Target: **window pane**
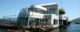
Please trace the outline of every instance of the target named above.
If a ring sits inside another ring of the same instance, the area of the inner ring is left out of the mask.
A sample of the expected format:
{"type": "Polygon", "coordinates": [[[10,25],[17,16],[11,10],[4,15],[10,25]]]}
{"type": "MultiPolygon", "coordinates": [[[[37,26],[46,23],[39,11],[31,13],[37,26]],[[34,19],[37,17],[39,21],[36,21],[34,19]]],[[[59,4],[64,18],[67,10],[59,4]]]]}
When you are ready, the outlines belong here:
{"type": "Polygon", "coordinates": [[[48,11],[49,15],[50,14],[55,12],[55,9],[54,8],[50,8],[48,11]]]}
{"type": "Polygon", "coordinates": [[[58,24],[58,20],[56,19],[54,19],[54,25],[58,24]]]}

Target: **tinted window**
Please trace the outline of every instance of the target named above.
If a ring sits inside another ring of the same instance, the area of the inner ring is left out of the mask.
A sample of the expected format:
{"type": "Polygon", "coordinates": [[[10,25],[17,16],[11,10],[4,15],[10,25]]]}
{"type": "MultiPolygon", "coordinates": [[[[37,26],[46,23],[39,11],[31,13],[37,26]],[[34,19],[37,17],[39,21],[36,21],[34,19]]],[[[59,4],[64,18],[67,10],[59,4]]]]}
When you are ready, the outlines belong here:
{"type": "Polygon", "coordinates": [[[58,24],[58,20],[56,19],[54,19],[54,25],[58,24]]]}
{"type": "Polygon", "coordinates": [[[49,15],[50,14],[51,14],[55,12],[55,9],[51,8],[48,10],[49,15]]]}

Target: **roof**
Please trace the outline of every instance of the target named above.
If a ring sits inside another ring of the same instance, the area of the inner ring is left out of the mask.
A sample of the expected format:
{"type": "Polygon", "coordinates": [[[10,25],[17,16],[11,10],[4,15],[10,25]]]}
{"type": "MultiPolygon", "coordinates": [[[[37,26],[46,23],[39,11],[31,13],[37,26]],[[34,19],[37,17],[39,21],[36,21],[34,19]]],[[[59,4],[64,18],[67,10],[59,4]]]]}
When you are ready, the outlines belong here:
{"type": "Polygon", "coordinates": [[[45,4],[39,4],[37,5],[44,6],[51,5],[55,5],[57,3],[47,3],[45,4]]]}
{"type": "Polygon", "coordinates": [[[42,4],[34,5],[35,8],[38,8],[46,11],[48,10],[44,7],[43,6],[51,5],[55,5],[57,3],[45,3],[47,4],[42,4]]]}
{"type": "Polygon", "coordinates": [[[37,8],[47,11],[47,9],[46,8],[39,5],[36,5],[33,7],[37,8]]]}

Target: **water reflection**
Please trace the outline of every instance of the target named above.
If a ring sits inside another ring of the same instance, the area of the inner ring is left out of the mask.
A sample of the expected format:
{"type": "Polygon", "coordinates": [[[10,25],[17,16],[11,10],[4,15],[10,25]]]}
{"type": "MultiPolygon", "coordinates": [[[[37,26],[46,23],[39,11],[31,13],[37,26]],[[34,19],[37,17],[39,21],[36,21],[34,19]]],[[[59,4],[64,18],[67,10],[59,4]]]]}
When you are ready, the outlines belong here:
{"type": "MultiPolygon", "coordinates": [[[[34,31],[31,31],[25,30],[25,32],[67,32],[67,28],[61,27],[60,28],[56,28],[52,30],[48,31],[44,31],[39,29],[36,30],[35,28],[34,31]]],[[[0,29],[0,32],[18,32],[14,30],[9,31],[8,29],[0,29]]]]}
{"type": "Polygon", "coordinates": [[[80,32],[80,24],[71,24],[70,26],[57,28],[50,31],[48,32],[80,32]]]}
{"type": "MultiPolygon", "coordinates": [[[[52,29],[54,30],[46,31],[49,32],[80,32],[80,24],[72,24],[69,26],[63,27],[52,29]]],[[[40,31],[39,30],[39,32],[40,32],[40,31]]]]}
{"type": "Polygon", "coordinates": [[[52,30],[46,31],[45,31],[38,29],[40,30],[36,29],[38,30],[33,29],[35,30],[31,32],[68,32],[68,27],[59,27],[61,28],[56,28],[52,30]]]}
{"type": "Polygon", "coordinates": [[[54,29],[50,31],[47,32],[67,32],[67,27],[61,27],[59,28],[54,29]]]}
{"type": "MultiPolygon", "coordinates": [[[[70,26],[64,27],[56,28],[52,30],[46,31],[49,32],[80,32],[80,24],[71,24],[70,26]]],[[[12,30],[6,29],[0,29],[0,32],[18,32],[16,30],[12,30]]],[[[35,30],[34,28],[34,31],[31,31],[25,30],[25,32],[46,32],[39,29],[35,30]]]]}

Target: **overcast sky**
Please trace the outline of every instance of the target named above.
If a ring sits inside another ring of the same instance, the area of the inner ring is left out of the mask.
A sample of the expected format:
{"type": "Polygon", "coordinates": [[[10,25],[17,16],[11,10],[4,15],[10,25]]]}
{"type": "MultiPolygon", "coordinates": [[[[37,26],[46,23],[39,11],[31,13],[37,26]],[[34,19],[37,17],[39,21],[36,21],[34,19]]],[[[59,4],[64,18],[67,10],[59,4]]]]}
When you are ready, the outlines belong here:
{"type": "MultiPolygon", "coordinates": [[[[0,0],[0,18],[2,18],[4,16],[11,16],[15,15],[16,18],[22,8],[24,8],[28,7],[33,4],[38,4],[51,3],[58,3],[60,6],[61,2],[60,0],[0,0]]],[[[76,18],[80,17],[80,0],[62,0],[62,5],[66,12],[66,16],[70,17],[69,18],[69,20],[72,20],[76,18]]]]}

